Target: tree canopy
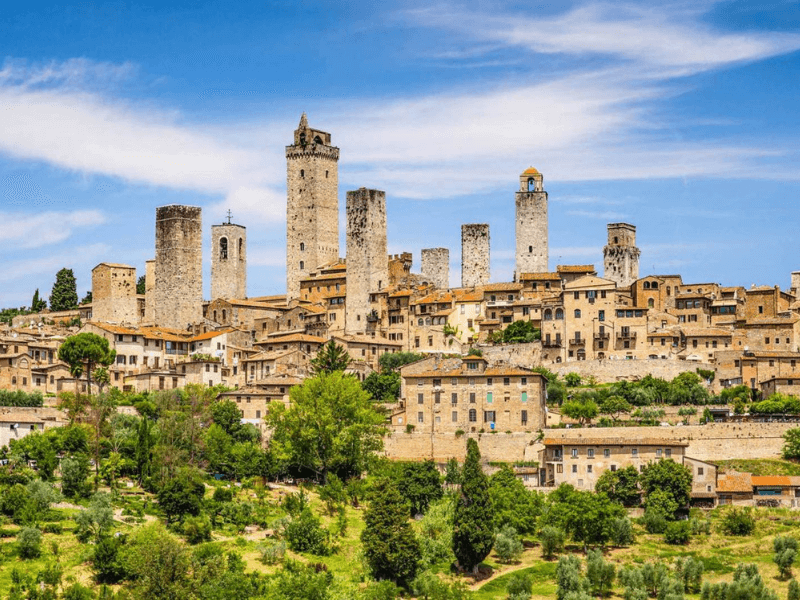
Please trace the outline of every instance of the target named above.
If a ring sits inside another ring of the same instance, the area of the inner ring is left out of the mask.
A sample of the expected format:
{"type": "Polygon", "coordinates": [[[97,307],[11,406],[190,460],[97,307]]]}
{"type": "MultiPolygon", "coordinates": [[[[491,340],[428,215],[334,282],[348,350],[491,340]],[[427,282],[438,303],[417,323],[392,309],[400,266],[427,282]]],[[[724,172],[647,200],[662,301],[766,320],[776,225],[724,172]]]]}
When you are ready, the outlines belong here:
{"type": "Polygon", "coordinates": [[[56,275],[56,280],[51,292],[49,302],[51,311],[62,311],[71,310],[77,307],[78,303],[78,299],[75,276],[72,269],[62,268],[56,275]]]}
{"type": "Polygon", "coordinates": [[[344,371],[348,367],[352,360],[346,350],[332,339],[320,348],[315,358],[310,361],[311,369],[314,374],[328,374],[339,371],[344,371]]]}
{"type": "Polygon", "coordinates": [[[480,454],[477,442],[470,438],[467,442],[467,454],[462,473],[462,483],[460,493],[455,506],[453,526],[453,550],[459,564],[463,569],[475,571],[479,565],[491,551],[494,541],[494,512],[487,477],[480,466],[480,454]]]}
{"type": "Polygon", "coordinates": [[[96,365],[108,366],[113,363],[117,351],[110,349],[108,339],[89,332],[85,332],[68,337],[60,347],[58,351],[58,359],[70,365],[71,372],[81,371],[86,374],[87,390],[91,394],[91,377],[96,365]]]}

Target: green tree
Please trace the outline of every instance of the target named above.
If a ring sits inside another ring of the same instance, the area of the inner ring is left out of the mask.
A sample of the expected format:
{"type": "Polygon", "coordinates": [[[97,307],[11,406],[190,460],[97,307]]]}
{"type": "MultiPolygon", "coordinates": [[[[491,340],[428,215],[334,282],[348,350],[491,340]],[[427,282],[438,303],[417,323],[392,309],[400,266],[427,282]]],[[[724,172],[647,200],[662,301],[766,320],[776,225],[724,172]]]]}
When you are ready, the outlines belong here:
{"type": "Polygon", "coordinates": [[[786,431],[783,435],[784,443],[782,451],[783,457],[787,459],[796,459],[800,458],[800,428],[793,428],[786,431]]]}
{"type": "Polygon", "coordinates": [[[399,397],[401,381],[399,373],[395,371],[391,371],[384,373],[371,372],[363,381],[362,386],[370,395],[375,402],[392,403],[396,402],[399,397]]]}
{"type": "Polygon", "coordinates": [[[39,289],[37,288],[34,294],[32,299],[30,308],[33,313],[38,313],[47,308],[47,302],[39,296],[39,289]]]}
{"type": "Polygon", "coordinates": [[[601,597],[608,595],[612,588],[615,579],[616,571],[612,563],[605,561],[601,550],[592,550],[588,552],[587,561],[587,570],[586,575],[593,595],[601,597]]]}
{"type": "Polygon", "coordinates": [[[136,295],[146,295],[146,275],[142,275],[137,279],[136,290],[136,295]]]}
{"type": "Polygon", "coordinates": [[[702,385],[700,377],[695,373],[686,371],[677,376],[671,381],[668,396],[668,400],[672,405],[689,404],[703,404],[707,402],[709,397],[709,393],[706,387],[702,385]]]}
{"type": "Polygon", "coordinates": [[[383,447],[384,418],[374,407],[369,396],[361,387],[357,379],[339,372],[321,374],[290,389],[290,407],[279,404],[269,411],[266,421],[273,430],[271,441],[271,450],[277,458],[291,466],[312,471],[324,478],[330,470],[341,476],[360,475],[366,468],[373,455],[383,447]]]}
{"type": "Polygon", "coordinates": [[[490,552],[494,541],[494,513],[490,495],[488,480],[480,465],[480,452],[476,441],[470,438],[467,442],[467,454],[462,473],[462,486],[455,505],[453,535],[453,551],[461,568],[476,572],[479,565],[490,552]]]}
{"type": "Polygon", "coordinates": [[[111,498],[107,493],[96,493],[92,498],[87,509],[79,512],[75,517],[76,527],[75,533],[79,540],[85,543],[91,540],[98,541],[103,536],[109,533],[113,525],[113,510],[111,498]]]}
{"type": "Polygon", "coordinates": [[[750,535],[755,529],[756,524],[750,509],[744,508],[733,508],[725,513],[721,525],[723,531],[729,535],[742,536],[750,535]]]}
{"type": "Polygon", "coordinates": [[[797,580],[793,579],[789,582],[788,589],[787,600],[800,600],[800,584],[798,584],[797,580]]]}
{"type": "Polygon", "coordinates": [[[627,414],[631,412],[632,408],[631,404],[621,396],[612,395],[603,400],[599,406],[599,413],[610,416],[615,421],[619,420],[622,414],[627,414]]]}
{"type": "Polygon", "coordinates": [[[396,466],[397,474],[395,478],[398,490],[409,504],[411,515],[424,514],[431,503],[436,501],[443,496],[441,477],[435,464],[431,459],[419,462],[406,462],[396,466]]]}
{"type": "Polygon", "coordinates": [[[133,589],[137,598],[159,598],[173,600],[190,599],[191,569],[191,559],[188,552],[176,537],[166,531],[161,524],[156,523],[136,528],[120,552],[120,564],[133,582],[133,589]]]}
{"type": "Polygon", "coordinates": [[[595,491],[606,494],[610,500],[617,502],[625,506],[637,506],[640,501],[639,480],[639,473],[635,466],[631,465],[625,468],[615,471],[607,470],[599,477],[595,486],[595,491]]]}
{"type": "Polygon", "coordinates": [[[92,565],[95,577],[95,581],[102,584],[115,584],[120,582],[125,576],[125,572],[123,567],[120,562],[120,553],[121,543],[120,538],[108,536],[103,536],[97,542],[94,549],[92,565]]]}
{"type": "Polygon", "coordinates": [[[546,560],[550,560],[564,549],[565,535],[563,530],[557,527],[548,525],[543,527],[539,535],[539,539],[541,544],[543,556],[546,560]]]}
{"type": "Polygon", "coordinates": [[[640,476],[640,482],[646,502],[654,491],[659,490],[669,495],[679,508],[688,505],[690,497],[692,482],[692,474],[689,468],[670,459],[650,463],[645,465],[640,476]]]}
{"type": "Polygon", "coordinates": [[[328,540],[328,536],[326,531],[322,529],[319,518],[315,516],[309,507],[305,507],[285,526],[285,537],[289,548],[295,552],[309,552],[318,555],[325,555],[329,553],[328,540]]]}
{"type": "Polygon", "coordinates": [[[527,600],[532,596],[533,584],[532,578],[527,573],[512,573],[508,581],[506,588],[507,596],[507,600],[527,600]]]}
{"type": "Polygon", "coordinates": [[[579,596],[587,592],[589,588],[589,581],[582,575],[580,561],[574,554],[560,557],[556,570],[556,581],[557,585],[556,596],[556,600],[564,600],[575,597],[573,594],[579,596]]]}
{"type": "Polygon", "coordinates": [[[790,578],[792,571],[792,567],[796,559],[798,548],[798,543],[796,538],[789,536],[776,536],[773,541],[773,546],[774,552],[773,561],[778,566],[781,578],[790,578]]]}
{"type": "Polygon", "coordinates": [[[634,540],[633,528],[630,519],[627,517],[619,517],[613,520],[611,530],[611,542],[617,547],[623,547],[631,545],[634,540]]]}
{"type": "Polygon", "coordinates": [[[610,540],[614,520],[625,515],[625,509],[620,505],[610,501],[604,493],[598,493],[577,491],[570,484],[563,484],[548,496],[548,506],[543,517],[544,524],[553,525],[561,528],[577,542],[582,542],[585,546],[598,544],[603,545],[610,540]]]}
{"type": "Polygon", "coordinates": [[[117,351],[110,349],[108,339],[92,333],[84,332],[67,338],[58,350],[58,359],[69,364],[71,372],[77,372],[78,369],[86,375],[87,391],[91,395],[91,376],[96,365],[108,366],[114,362],[117,351]]]}
{"type": "Polygon", "coordinates": [[[78,301],[76,282],[72,269],[62,268],[56,275],[56,280],[51,292],[49,302],[51,310],[55,312],[71,310],[77,307],[78,301]]]}
{"type": "Polygon", "coordinates": [[[379,360],[379,364],[382,372],[397,371],[403,366],[422,359],[425,358],[425,355],[412,352],[399,352],[395,353],[385,353],[380,356],[379,360]]]}
{"type": "Polygon", "coordinates": [[[409,508],[393,481],[384,480],[377,483],[364,517],[365,527],[361,535],[364,554],[373,577],[378,580],[386,579],[405,587],[413,580],[418,568],[420,549],[412,528],[408,522],[409,508]]]}
{"type": "Polygon", "coordinates": [[[81,300],[79,305],[84,305],[92,303],[93,299],[92,291],[90,289],[81,300]]]}
{"type": "Polygon", "coordinates": [[[62,493],[67,497],[76,497],[89,496],[90,488],[86,481],[89,474],[89,463],[87,457],[82,454],[77,454],[72,457],[62,460],[61,467],[61,473],[62,493]]]}
{"type": "Polygon", "coordinates": [[[448,495],[431,505],[419,524],[419,542],[421,554],[421,568],[426,569],[445,562],[448,567],[456,560],[452,548],[454,502],[452,496],[448,495]]]}
{"type": "Polygon", "coordinates": [[[502,333],[502,341],[505,343],[529,343],[537,340],[541,338],[541,332],[533,326],[533,322],[529,321],[517,320],[507,326],[502,333]]]}
{"type": "Polygon", "coordinates": [[[310,361],[312,371],[315,375],[324,374],[330,374],[336,372],[342,372],[348,367],[352,360],[345,348],[337,344],[332,338],[328,343],[324,344],[318,351],[316,357],[310,361]]]}
{"type": "Polygon", "coordinates": [[[507,525],[512,526],[519,534],[532,534],[536,531],[537,519],[541,515],[543,504],[542,495],[537,492],[528,490],[509,466],[504,465],[501,469],[492,475],[489,481],[490,485],[489,489],[495,516],[495,528],[500,529],[507,525]]]}
{"type": "Polygon", "coordinates": [[[21,559],[31,559],[39,557],[41,553],[41,541],[42,535],[40,529],[29,527],[23,527],[17,535],[17,550],[21,559]]]}
{"type": "Polygon", "coordinates": [[[569,387],[578,387],[581,383],[581,376],[577,373],[571,372],[564,376],[565,383],[569,387]]]}
{"type": "Polygon", "coordinates": [[[495,533],[494,549],[500,561],[507,563],[517,560],[522,555],[524,548],[516,530],[511,525],[506,525],[495,533]]]}
{"type": "Polygon", "coordinates": [[[690,541],[691,535],[690,522],[683,520],[685,521],[677,521],[669,523],[666,527],[664,541],[669,544],[676,545],[682,545],[686,544],[690,541]]]}
{"type": "Polygon", "coordinates": [[[168,523],[181,518],[185,515],[198,515],[201,508],[201,503],[205,493],[205,487],[198,474],[187,469],[183,469],[178,472],[177,476],[169,480],[157,493],[158,504],[164,512],[168,523]]]}
{"type": "Polygon", "coordinates": [[[576,399],[565,402],[561,405],[561,411],[565,416],[578,421],[582,425],[590,423],[599,413],[598,405],[592,400],[588,399],[580,400],[576,399]]]}

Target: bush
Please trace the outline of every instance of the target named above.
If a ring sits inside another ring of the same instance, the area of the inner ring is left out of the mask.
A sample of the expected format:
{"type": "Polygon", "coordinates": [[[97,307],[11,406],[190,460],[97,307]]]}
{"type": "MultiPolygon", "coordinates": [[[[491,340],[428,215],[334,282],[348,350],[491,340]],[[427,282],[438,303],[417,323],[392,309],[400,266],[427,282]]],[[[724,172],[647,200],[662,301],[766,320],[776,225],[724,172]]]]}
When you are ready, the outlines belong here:
{"type": "Polygon", "coordinates": [[[704,534],[709,535],[711,532],[711,522],[706,519],[700,519],[694,518],[690,520],[691,535],[695,535],[704,534]]]}
{"type": "Polygon", "coordinates": [[[278,563],[283,560],[286,550],[286,543],[282,541],[278,541],[268,544],[261,544],[256,548],[260,555],[260,561],[265,565],[273,565],[278,563]]]}
{"type": "Polygon", "coordinates": [[[213,496],[213,500],[220,503],[225,502],[231,502],[233,499],[233,493],[231,489],[226,487],[219,487],[214,490],[213,496]]]}
{"type": "Polygon", "coordinates": [[[63,526],[59,523],[45,523],[42,527],[42,531],[45,533],[60,534],[63,532],[63,526]]]}
{"type": "Polygon", "coordinates": [[[576,387],[580,385],[582,379],[579,374],[574,372],[569,372],[564,378],[565,382],[568,387],[576,387]]]}
{"type": "Polygon", "coordinates": [[[530,575],[523,573],[514,573],[509,578],[506,589],[508,595],[507,600],[528,600],[532,594],[533,583],[530,575]]]}
{"type": "Polygon", "coordinates": [[[319,519],[315,517],[309,508],[305,508],[299,515],[286,525],[285,530],[285,535],[288,547],[295,552],[308,552],[319,555],[326,555],[329,551],[327,543],[328,541],[328,535],[326,531],[321,528],[319,519]]]}
{"type": "Polygon", "coordinates": [[[207,515],[203,514],[204,515],[186,517],[183,524],[183,533],[190,544],[196,544],[211,540],[211,534],[212,528],[210,520],[207,515]]]}
{"type": "Polygon", "coordinates": [[[679,521],[670,523],[666,526],[664,541],[669,544],[678,545],[687,544],[690,540],[691,536],[690,525],[688,521],[679,521]]]}
{"type": "Polygon", "coordinates": [[[642,518],[642,522],[647,532],[651,534],[661,534],[665,532],[667,527],[667,520],[663,512],[652,509],[647,509],[642,518]]]}
{"type": "Polygon", "coordinates": [[[20,558],[25,559],[31,559],[39,557],[41,553],[41,543],[42,535],[40,530],[36,528],[24,527],[17,536],[17,547],[20,558]]]}
{"type": "Polygon", "coordinates": [[[495,538],[494,549],[500,561],[507,563],[517,560],[523,554],[523,545],[518,536],[516,531],[513,527],[506,525],[500,531],[496,533],[495,538]]]}
{"type": "Polygon", "coordinates": [[[614,519],[611,524],[611,540],[614,546],[621,547],[627,546],[633,543],[634,539],[632,524],[629,518],[625,517],[619,517],[621,518],[614,519]]]}
{"type": "Polygon", "coordinates": [[[788,578],[791,574],[793,565],[796,558],[798,547],[797,539],[790,536],[783,537],[778,535],[774,540],[773,545],[774,553],[773,560],[778,567],[781,578],[788,578]]]}
{"type": "Polygon", "coordinates": [[[756,522],[749,509],[744,509],[734,508],[725,514],[721,526],[723,531],[729,535],[742,536],[750,535],[755,529],[756,522]]]}
{"type": "Polygon", "coordinates": [[[539,537],[542,548],[543,557],[548,560],[552,559],[555,555],[563,551],[565,538],[564,531],[557,527],[553,526],[546,526],[542,528],[539,537]]]}

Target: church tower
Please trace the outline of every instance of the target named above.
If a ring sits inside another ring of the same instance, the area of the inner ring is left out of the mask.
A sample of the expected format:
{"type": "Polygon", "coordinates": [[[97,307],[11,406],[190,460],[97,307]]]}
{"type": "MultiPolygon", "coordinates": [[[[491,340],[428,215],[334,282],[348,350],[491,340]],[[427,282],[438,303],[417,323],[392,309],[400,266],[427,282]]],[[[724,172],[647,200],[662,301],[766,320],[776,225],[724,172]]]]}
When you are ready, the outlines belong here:
{"type": "Polygon", "coordinates": [[[604,277],[616,282],[618,288],[628,287],[639,278],[639,263],[640,251],[636,246],[636,226],[625,223],[612,223],[607,225],[608,233],[608,243],[604,249],[604,277]]]}
{"type": "Polygon", "coordinates": [[[212,225],[211,232],[212,243],[211,278],[211,299],[225,298],[230,299],[243,299],[247,298],[246,289],[246,227],[231,223],[230,210],[227,223],[212,225]]]}
{"type": "Polygon", "coordinates": [[[520,189],[516,193],[516,269],[515,273],[517,278],[523,273],[543,273],[548,272],[549,253],[548,248],[548,194],[543,188],[543,175],[532,167],[523,172],[520,176],[520,189]]]}
{"type": "Polygon", "coordinates": [[[300,299],[300,281],[321,265],[337,261],[339,257],[338,204],[338,170],[339,148],[331,146],[331,134],[310,128],[304,112],[294,136],[294,143],[286,147],[287,173],[287,301],[300,299]]]}

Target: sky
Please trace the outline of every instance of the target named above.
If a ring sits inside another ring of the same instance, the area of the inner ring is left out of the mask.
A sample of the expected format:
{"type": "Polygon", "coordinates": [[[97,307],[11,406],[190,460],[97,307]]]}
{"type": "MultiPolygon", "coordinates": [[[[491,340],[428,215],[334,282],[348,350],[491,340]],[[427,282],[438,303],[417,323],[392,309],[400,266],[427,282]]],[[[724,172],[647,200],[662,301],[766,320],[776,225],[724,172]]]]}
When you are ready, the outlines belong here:
{"type": "Polygon", "coordinates": [[[286,148],[304,110],[312,127],[330,132],[339,151],[340,253],[344,254],[344,200],[346,191],[368,186],[386,191],[389,252],[412,251],[417,272],[422,247],[449,247],[451,286],[460,283],[460,224],[490,223],[492,281],[510,281],[514,270],[514,196],[521,172],[532,165],[542,172],[549,197],[550,264],[594,264],[601,275],[607,223],[623,221],[636,225],[641,275],[681,273],[685,282],[789,286],[790,271],[800,270],[800,218],[800,1],[741,2],[482,2],[303,0],[216,2],[28,2],[4,4],[0,30],[0,307],[28,306],[35,289],[48,296],[60,268],[74,269],[80,297],[91,288],[91,269],[102,261],[131,264],[143,275],[145,261],[154,257],[155,208],[170,203],[203,207],[205,296],[209,297],[210,227],[231,210],[233,221],[248,228],[248,296],[285,293],[286,148]]]}

